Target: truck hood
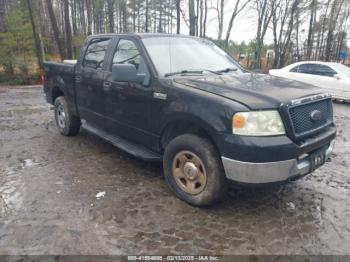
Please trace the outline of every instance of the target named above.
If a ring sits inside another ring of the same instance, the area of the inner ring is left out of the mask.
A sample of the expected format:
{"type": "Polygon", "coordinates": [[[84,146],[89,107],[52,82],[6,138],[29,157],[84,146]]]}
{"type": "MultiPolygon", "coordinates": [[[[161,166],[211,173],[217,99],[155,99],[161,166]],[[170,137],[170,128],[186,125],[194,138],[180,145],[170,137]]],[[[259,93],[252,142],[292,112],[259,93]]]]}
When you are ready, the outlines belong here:
{"type": "Polygon", "coordinates": [[[197,77],[184,77],[176,78],[173,80],[177,83],[195,88],[221,96],[241,103],[253,110],[258,109],[267,109],[278,108],[281,103],[288,103],[292,100],[323,93],[316,87],[292,80],[285,79],[268,75],[252,73],[242,74],[208,75],[197,77]]]}

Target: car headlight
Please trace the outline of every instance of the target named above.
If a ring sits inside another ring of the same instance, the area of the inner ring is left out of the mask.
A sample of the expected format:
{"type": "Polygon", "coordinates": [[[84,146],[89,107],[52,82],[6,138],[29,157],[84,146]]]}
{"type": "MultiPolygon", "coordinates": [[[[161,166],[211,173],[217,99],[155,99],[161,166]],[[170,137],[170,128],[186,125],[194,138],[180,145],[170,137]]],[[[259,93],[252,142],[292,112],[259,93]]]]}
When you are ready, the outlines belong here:
{"type": "Polygon", "coordinates": [[[247,136],[270,136],[281,135],[285,134],[285,129],[279,113],[278,111],[274,110],[270,110],[268,111],[259,111],[243,112],[239,112],[234,115],[232,119],[232,130],[234,134],[242,135],[247,136]]]}

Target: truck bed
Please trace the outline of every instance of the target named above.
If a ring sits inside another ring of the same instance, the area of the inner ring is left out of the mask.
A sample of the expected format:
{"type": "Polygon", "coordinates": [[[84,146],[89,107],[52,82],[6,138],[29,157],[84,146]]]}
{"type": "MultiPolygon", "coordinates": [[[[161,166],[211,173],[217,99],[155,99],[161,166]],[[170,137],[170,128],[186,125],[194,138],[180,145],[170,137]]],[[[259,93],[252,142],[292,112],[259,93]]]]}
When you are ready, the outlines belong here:
{"type": "Polygon", "coordinates": [[[46,94],[47,101],[52,104],[54,104],[53,97],[55,97],[55,93],[58,89],[65,94],[68,99],[68,103],[75,109],[75,63],[61,62],[45,62],[43,67],[45,71],[44,91],[46,94]],[[60,89],[56,88],[60,86],[60,89]]]}

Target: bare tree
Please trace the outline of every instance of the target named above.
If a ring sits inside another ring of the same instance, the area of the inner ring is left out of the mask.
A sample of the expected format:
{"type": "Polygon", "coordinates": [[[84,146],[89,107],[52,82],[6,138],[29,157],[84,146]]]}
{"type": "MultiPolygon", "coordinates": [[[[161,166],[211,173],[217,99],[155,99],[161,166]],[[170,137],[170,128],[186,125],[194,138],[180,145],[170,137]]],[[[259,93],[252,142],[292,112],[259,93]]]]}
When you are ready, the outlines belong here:
{"type": "Polygon", "coordinates": [[[5,19],[7,7],[7,0],[0,0],[0,32],[4,31],[5,29],[5,19]]]}
{"type": "Polygon", "coordinates": [[[175,0],[176,2],[175,1],[176,5],[176,33],[179,34],[180,34],[180,30],[181,16],[181,8],[180,3],[181,5],[181,0],[175,0]]]}
{"type": "Polygon", "coordinates": [[[224,17],[225,11],[224,13],[225,0],[217,0],[217,7],[216,7],[218,23],[218,40],[220,40],[222,39],[223,27],[224,21],[224,17]]]}
{"type": "Polygon", "coordinates": [[[108,3],[108,14],[109,28],[109,32],[114,32],[114,0],[108,0],[107,5],[108,3]]]}
{"type": "Polygon", "coordinates": [[[50,19],[54,35],[55,40],[59,51],[60,56],[62,60],[65,58],[65,54],[63,44],[60,37],[60,32],[57,23],[56,17],[53,9],[52,0],[46,0],[46,4],[47,6],[50,19]]]}
{"type": "Polygon", "coordinates": [[[237,15],[243,11],[251,1],[252,0],[248,0],[242,1],[240,0],[236,0],[235,6],[231,15],[230,22],[229,20],[228,28],[226,34],[224,47],[227,48],[230,36],[235,18],[237,17],[237,15]]]}
{"type": "Polygon", "coordinates": [[[336,26],[336,23],[338,19],[344,0],[334,0],[333,4],[332,4],[329,22],[328,27],[328,31],[326,45],[325,56],[325,60],[328,61],[330,60],[331,55],[331,51],[334,34],[334,30],[336,26]]]}
{"type": "Polygon", "coordinates": [[[67,58],[72,60],[73,56],[72,37],[72,33],[71,29],[69,13],[69,4],[68,0],[64,0],[64,20],[65,24],[66,40],[67,58]]]}
{"type": "Polygon", "coordinates": [[[204,0],[204,14],[203,23],[202,28],[203,26],[203,32],[202,36],[205,37],[206,37],[206,27],[207,23],[208,7],[208,0],[204,0]]]}
{"type": "Polygon", "coordinates": [[[194,36],[196,32],[196,22],[195,5],[194,0],[189,0],[189,32],[190,35],[194,36]]]}
{"type": "Polygon", "coordinates": [[[36,15],[35,13],[34,15],[34,10],[32,0],[27,0],[27,5],[28,11],[30,18],[32,26],[33,35],[36,49],[36,53],[38,61],[38,64],[40,68],[42,67],[44,59],[44,52],[41,39],[40,28],[37,24],[34,18],[36,15]]]}
{"type": "Polygon", "coordinates": [[[271,20],[273,13],[272,4],[275,0],[255,0],[256,9],[258,14],[258,20],[257,31],[255,49],[255,54],[254,58],[253,67],[254,69],[260,68],[261,61],[261,53],[266,32],[271,20]]]}
{"type": "Polygon", "coordinates": [[[310,58],[312,53],[314,37],[314,28],[313,28],[316,21],[317,2],[317,0],[312,0],[310,6],[310,14],[309,25],[307,43],[307,50],[306,59],[310,60],[310,58]]]}
{"type": "Polygon", "coordinates": [[[272,8],[272,24],[274,40],[274,50],[275,52],[274,67],[280,68],[284,66],[286,57],[287,49],[289,47],[292,33],[294,25],[294,20],[295,16],[300,0],[282,0],[278,2],[273,1],[271,6],[272,8]]]}

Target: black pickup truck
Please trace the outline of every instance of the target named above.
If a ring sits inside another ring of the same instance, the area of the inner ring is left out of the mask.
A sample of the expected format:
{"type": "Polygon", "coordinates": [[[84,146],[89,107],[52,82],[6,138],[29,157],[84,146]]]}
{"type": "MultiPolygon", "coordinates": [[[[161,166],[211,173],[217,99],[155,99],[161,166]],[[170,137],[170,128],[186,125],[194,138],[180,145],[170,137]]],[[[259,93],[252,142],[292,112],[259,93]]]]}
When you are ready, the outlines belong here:
{"type": "Polygon", "coordinates": [[[44,63],[45,74],[44,89],[47,101],[54,105],[57,126],[61,134],[68,136],[77,135],[81,127],[131,154],[147,161],[163,161],[165,179],[172,191],[181,199],[193,205],[201,206],[213,204],[225,194],[229,181],[242,185],[256,185],[285,182],[297,179],[313,171],[325,163],[331,153],[336,132],[334,123],[331,97],[310,86],[293,81],[246,71],[233,59],[210,41],[194,37],[160,34],[107,34],[88,37],[76,63],[44,63]]]}

